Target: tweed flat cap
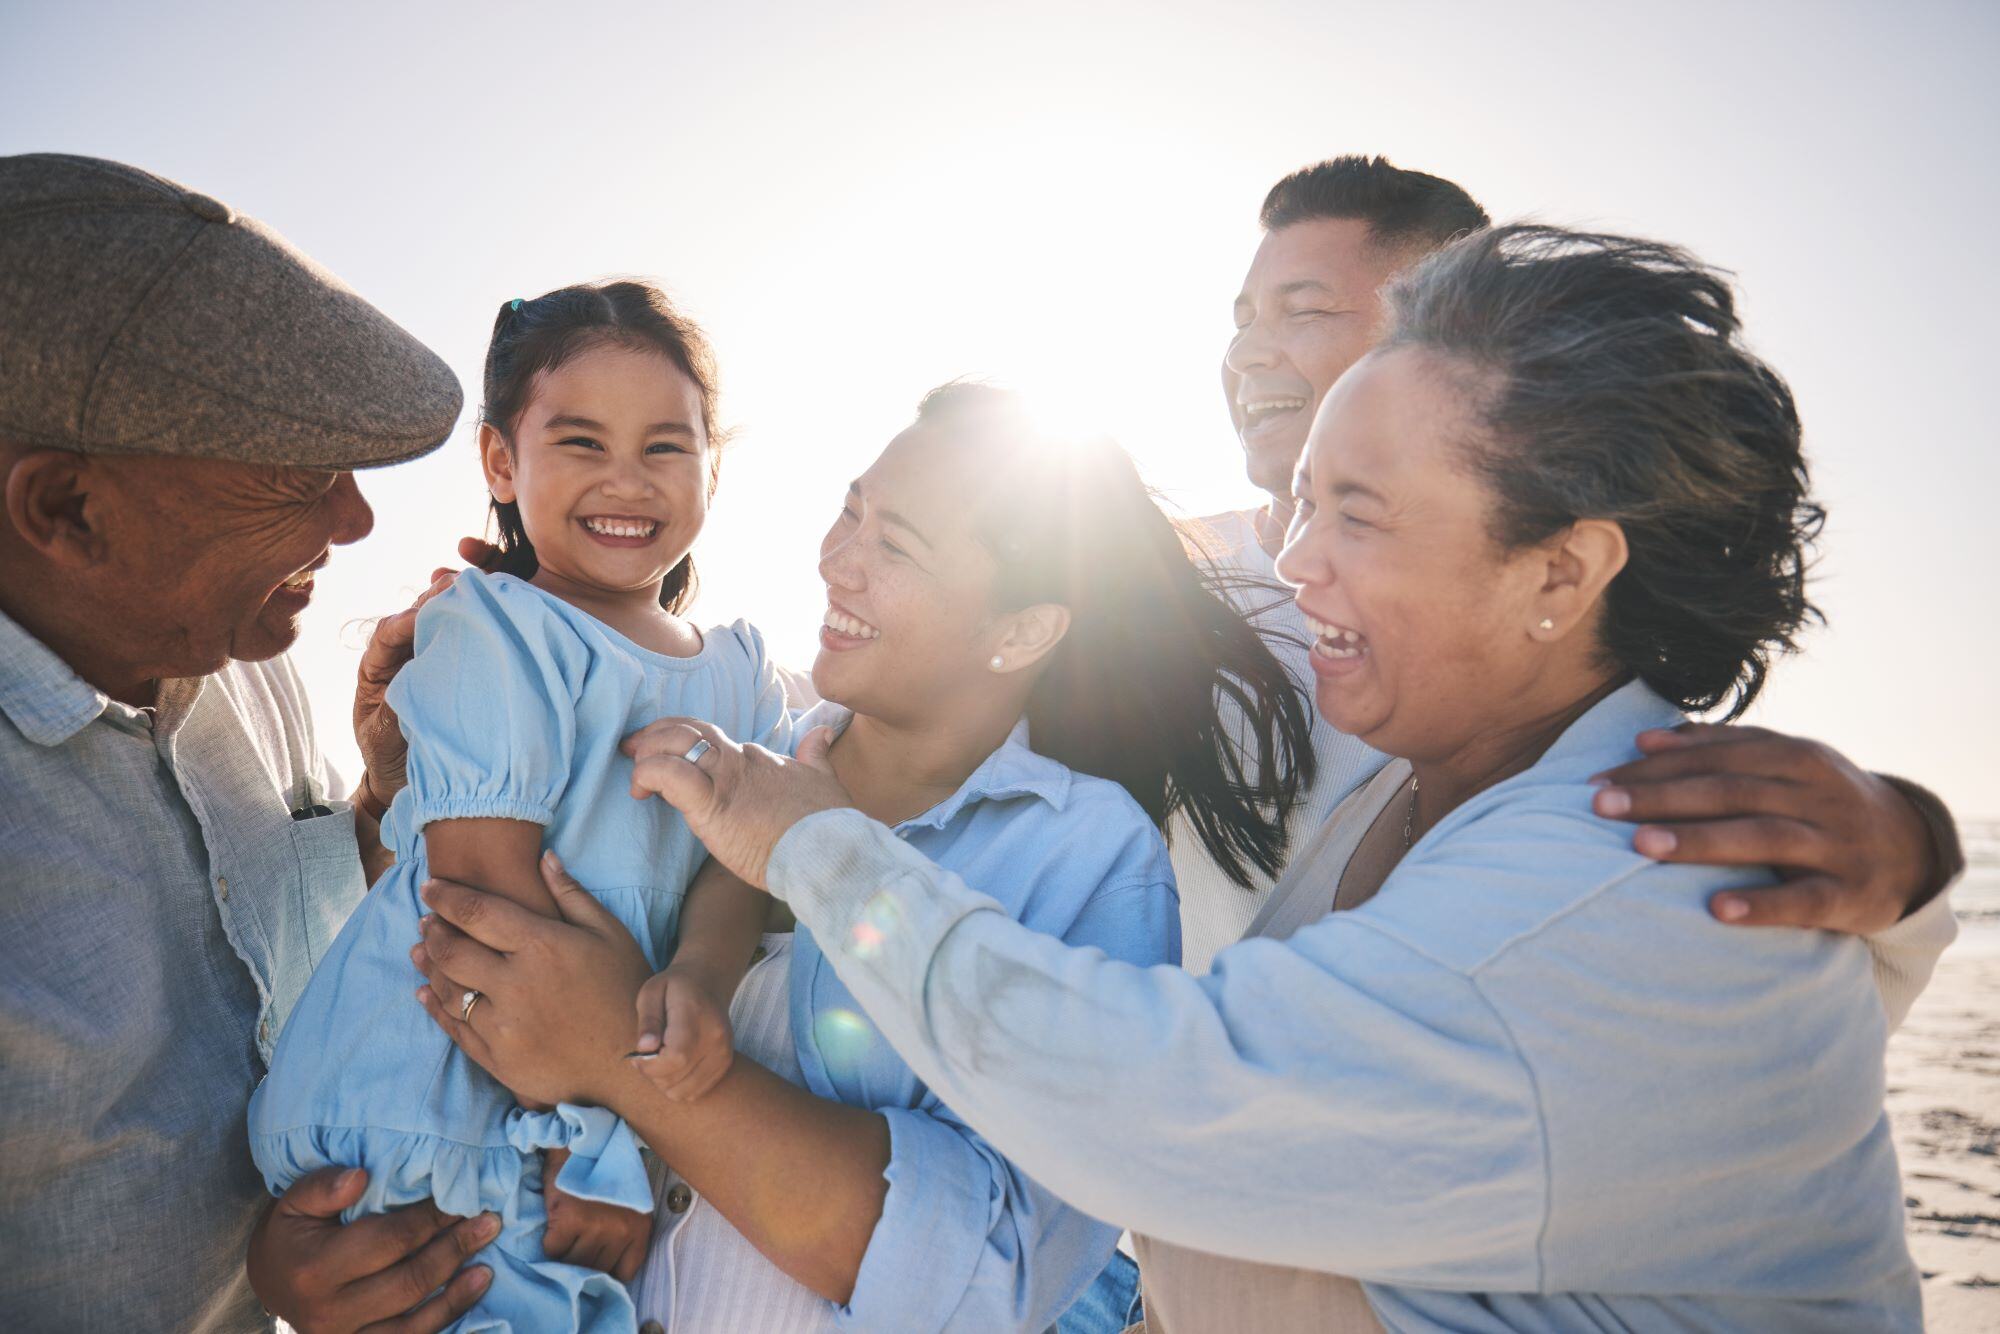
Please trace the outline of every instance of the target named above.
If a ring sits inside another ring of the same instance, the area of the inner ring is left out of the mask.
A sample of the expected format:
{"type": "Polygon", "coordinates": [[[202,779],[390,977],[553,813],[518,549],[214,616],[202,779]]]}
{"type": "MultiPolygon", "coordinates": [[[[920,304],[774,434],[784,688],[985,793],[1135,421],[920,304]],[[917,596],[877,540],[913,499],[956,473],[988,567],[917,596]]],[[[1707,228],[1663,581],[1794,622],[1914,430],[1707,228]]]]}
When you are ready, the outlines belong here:
{"type": "Polygon", "coordinates": [[[425,454],[447,438],[462,407],[462,390],[448,366],[429,349],[269,229],[206,196],[129,166],[87,157],[34,154],[0,158],[0,435],[20,443],[86,452],[188,456],[335,469],[377,467],[425,454]]]}

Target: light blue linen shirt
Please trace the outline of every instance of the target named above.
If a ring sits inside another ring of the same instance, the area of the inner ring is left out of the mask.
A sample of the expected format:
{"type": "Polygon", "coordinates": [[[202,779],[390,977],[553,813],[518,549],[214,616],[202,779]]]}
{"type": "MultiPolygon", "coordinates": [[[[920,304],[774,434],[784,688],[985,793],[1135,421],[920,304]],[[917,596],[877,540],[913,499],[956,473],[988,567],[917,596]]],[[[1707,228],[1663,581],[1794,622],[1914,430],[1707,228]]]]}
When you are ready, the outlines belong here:
{"type": "MultiPolygon", "coordinates": [[[[842,1327],[865,1331],[1044,1330],[1073,1303],[1112,1255],[1119,1231],[1066,1204],[995,1149],[913,1071],[865,1014],[821,949],[820,939],[802,924],[792,953],[791,1004],[794,1037],[806,1085],[818,1096],[881,1112],[892,1137],[883,1212],[867,1247],[849,1304],[836,1313],[842,1327]]],[[[1136,967],[1179,962],[1179,908],[1164,839],[1129,793],[1109,781],[1076,773],[1030,749],[1025,722],[944,802],[891,830],[869,824],[926,866],[947,868],[955,884],[978,885],[1009,927],[1087,957],[1136,967]]],[[[849,714],[824,703],[794,722],[795,737],[823,724],[843,726],[849,714]]],[[[1044,1036],[1025,1028],[1010,1037],[1030,1047],[1044,1036]]]]}
{"type": "Polygon", "coordinates": [[[705,853],[677,812],[630,796],[631,762],[618,751],[623,737],[664,714],[707,719],[735,738],[783,747],[789,734],[782,688],[755,631],[744,624],[708,630],[699,653],[683,659],[650,652],[580,610],[521,580],[466,571],[418,615],[414,656],[388,690],[409,744],[408,781],[383,822],[383,840],[397,858],[345,925],[292,1012],[249,1111],[250,1149],[273,1194],[320,1166],[368,1167],[368,1191],[346,1218],[431,1198],[452,1215],[497,1210],[503,1230],[484,1256],[495,1276],[462,1325],[479,1329],[628,1329],[637,1324],[627,1290],[607,1275],[546,1259],[541,1245],[545,1214],[537,1150],[564,1147],[572,1153],[557,1183],[574,1195],[650,1212],[652,1192],[630,1129],[604,1108],[563,1107],[531,1113],[454,1046],[411,998],[419,978],[407,959],[425,909],[416,890],[429,873],[423,830],[433,820],[510,818],[545,825],[544,843],[638,939],[656,970],[671,955],[684,891],[705,853]]]}
{"type": "Polygon", "coordinates": [[[1712,921],[1705,900],[1741,872],[1647,862],[1630,848],[1629,828],[1591,814],[1589,776],[1630,758],[1636,732],[1680,721],[1674,709],[1637,682],[1600,701],[1529,770],[1465,802],[1418,842],[1372,901],[1279,939],[1251,939],[1222,952],[1208,977],[1133,966],[1020,929],[1009,912],[854,810],[815,814],[784,836],[770,861],[769,884],[829,948],[833,968],[916,1072],[1003,1153],[1083,1210],[1184,1247],[1359,1277],[1389,1329],[1916,1330],[1922,1321],[1917,1277],[1904,1244],[1901,1187],[1882,1103],[1885,1024],[1865,941],[1820,932],[1736,930],[1712,921]]]}

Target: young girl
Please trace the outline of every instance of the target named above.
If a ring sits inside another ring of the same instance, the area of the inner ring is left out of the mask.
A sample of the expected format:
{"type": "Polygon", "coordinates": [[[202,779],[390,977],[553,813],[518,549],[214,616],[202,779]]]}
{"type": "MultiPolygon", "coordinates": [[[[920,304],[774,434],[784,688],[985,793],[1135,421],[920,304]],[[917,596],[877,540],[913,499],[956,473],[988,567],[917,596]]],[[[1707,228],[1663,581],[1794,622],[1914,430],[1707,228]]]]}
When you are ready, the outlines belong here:
{"type": "MultiPolygon", "coordinates": [[[[649,284],[628,281],[570,287],[501,308],[486,361],[479,444],[501,539],[501,574],[467,571],[420,614],[415,656],[389,693],[409,743],[408,784],[384,819],[383,840],[398,858],[346,926],[292,1014],[249,1113],[253,1156],[274,1194],[325,1165],[368,1168],[368,1190],[349,1218],[430,1198],[451,1215],[499,1214],[502,1232],[485,1255],[492,1283],[457,1328],[524,1331],[630,1329],[636,1321],[626,1289],[602,1269],[635,1270],[649,1234],[652,1194],[633,1134],[609,1111],[569,1105],[531,1110],[457,1051],[411,1000],[422,882],[433,876],[468,881],[556,916],[536,863],[551,849],[635,935],[656,967],[673,954],[682,973],[710,962],[723,1006],[759,938],[761,901],[723,881],[681,904],[703,852],[677,814],[627,796],[632,766],[617,750],[623,737],[664,714],[694,713],[737,737],[783,747],[787,725],[781,688],[757,633],[742,622],[702,634],[678,615],[695,587],[690,555],[717,478],[713,362],[702,333],[649,284]]],[[[454,1007],[467,1013],[484,999],[467,991],[454,1007]]]]}

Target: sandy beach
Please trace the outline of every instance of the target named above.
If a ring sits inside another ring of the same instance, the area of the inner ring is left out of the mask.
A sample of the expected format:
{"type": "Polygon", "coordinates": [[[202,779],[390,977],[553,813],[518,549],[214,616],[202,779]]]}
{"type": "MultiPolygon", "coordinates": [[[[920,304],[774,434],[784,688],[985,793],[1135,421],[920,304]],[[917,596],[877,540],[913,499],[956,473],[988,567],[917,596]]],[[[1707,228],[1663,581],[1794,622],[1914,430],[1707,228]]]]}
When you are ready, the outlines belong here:
{"type": "Polygon", "coordinates": [[[1904,1176],[1910,1249],[1923,1276],[1928,1329],[1945,1332],[2000,1330],[2000,821],[1964,827],[1971,870],[1953,897],[1962,935],[1942,959],[1933,981],[1889,1046],[1887,1099],[1904,1176]]]}

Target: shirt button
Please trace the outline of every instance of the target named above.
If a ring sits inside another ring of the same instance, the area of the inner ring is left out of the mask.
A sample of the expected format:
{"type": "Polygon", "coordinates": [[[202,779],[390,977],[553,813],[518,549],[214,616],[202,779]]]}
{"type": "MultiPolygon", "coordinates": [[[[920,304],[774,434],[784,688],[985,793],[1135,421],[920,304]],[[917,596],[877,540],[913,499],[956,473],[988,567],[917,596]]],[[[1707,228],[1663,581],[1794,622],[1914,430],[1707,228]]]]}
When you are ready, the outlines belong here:
{"type": "Polygon", "coordinates": [[[641,1324],[639,1328],[640,1334],[666,1334],[663,1326],[658,1320],[650,1319],[641,1324]]]}
{"type": "Polygon", "coordinates": [[[229,897],[229,887],[226,877],[218,876],[216,881],[218,893],[220,898],[223,902],[227,902],[229,897]]]}
{"type": "Polygon", "coordinates": [[[666,1204],[669,1211],[677,1215],[685,1212],[691,1205],[693,1196],[689,1187],[684,1183],[676,1183],[667,1191],[666,1204]]]}

